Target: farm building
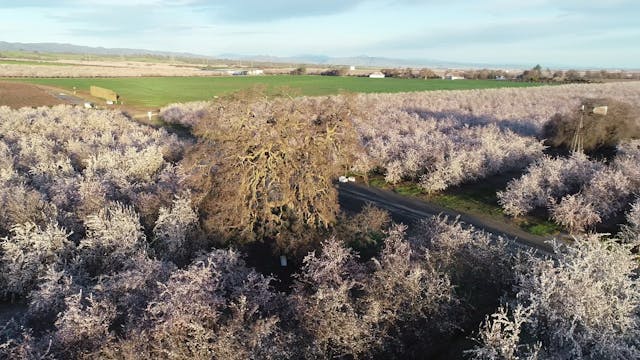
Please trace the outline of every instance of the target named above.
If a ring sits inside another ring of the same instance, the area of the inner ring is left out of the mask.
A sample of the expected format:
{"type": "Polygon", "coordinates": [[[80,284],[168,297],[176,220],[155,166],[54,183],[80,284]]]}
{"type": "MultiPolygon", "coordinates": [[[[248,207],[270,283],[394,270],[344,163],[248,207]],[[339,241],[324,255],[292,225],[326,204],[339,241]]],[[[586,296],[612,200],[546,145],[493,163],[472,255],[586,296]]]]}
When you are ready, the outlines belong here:
{"type": "Polygon", "coordinates": [[[260,69],[252,69],[247,71],[247,75],[262,75],[264,74],[264,70],[260,69]]]}
{"type": "Polygon", "coordinates": [[[443,79],[450,80],[460,80],[465,79],[464,76],[460,76],[452,74],[446,74],[443,78],[443,79]]]}
{"type": "Polygon", "coordinates": [[[385,78],[385,75],[381,72],[374,72],[369,75],[369,78],[385,78]]]}
{"type": "Polygon", "coordinates": [[[250,70],[244,69],[229,69],[225,71],[227,75],[239,76],[254,75],[262,75],[264,74],[264,70],[260,69],[248,69],[250,70]]]}

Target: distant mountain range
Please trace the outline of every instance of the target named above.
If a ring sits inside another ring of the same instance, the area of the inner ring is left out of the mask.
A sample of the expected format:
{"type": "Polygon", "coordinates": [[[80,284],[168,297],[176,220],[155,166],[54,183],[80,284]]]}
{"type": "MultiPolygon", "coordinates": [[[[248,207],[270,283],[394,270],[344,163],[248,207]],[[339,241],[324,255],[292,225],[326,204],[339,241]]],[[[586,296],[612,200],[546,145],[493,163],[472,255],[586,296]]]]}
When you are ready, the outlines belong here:
{"type": "Polygon", "coordinates": [[[351,57],[333,57],[313,54],[285,57],[265,55],[247,55],[228,53],[214,57],[184,52],[159,51],[142,49],[92,47],[59,43],[17,43],[0,41],[0,51],[19,51],[49,53],[72,54],[131,56],[147,55],[151,56],[174,57],[197,59],[250,61],[264,63],[304,64],[328,66],[335,65],[369,67],[420,67],[443,68],[462,68],[521,69],[529,68],[534,65],[510,64],[489,64],[466,62],[456,62],[428,59],[402,59],[366,56],[366,55],[351,57]]]}
{"type": "Polygon", "coordinates": [[[323,55],[316,55],[312,54],[287,57],[283,57],[263,55],[244,55],[229,53],[219,55],[219,58],[247,61],[279,63],[298,64],[311,64],[329,66],[334,65],[370,67],[380,68],[381,67],[410,67],[455,68],[505,68],[516,69],[527,68],[527,66],[510,64],[484,64],[455,62],[430,59],[401,59],[381,57],[373,57],[365,55],[350,57],[331,57],[323,55]]]}
{"type": "Polygon", "coordinates": [[[0,41],[0,51],[18,51],[67,54],[75,54],[128,56],[145,55],[168,57],[177,57],[203,59],[222,59],[271,63],[302,64],[330,66],[334,65],[376,67],[472,67],[473,64],[438,61],[434,60],[411,60],[364,56],[351,57],[331,57],[323,55],[308,54],[289,57],[283,57],[263,55],[245,55],[228,53],[213,57],[190,53],[148,50],[144,49],[116,48],[93,47],[59,43],[16,43],[0,41]]]}
{"type": "Polygon", "coordinates": [[[19,51],[64,54],[77,54],[131,56],[140,55],[163,56],[168,56],[203,59],[207,58],[214,59],[212,57],[189,53],[161,51],[148,50],[142,49],[93,47],[59,43],[16,43],[0,41],[0,51],[19,51]]]}

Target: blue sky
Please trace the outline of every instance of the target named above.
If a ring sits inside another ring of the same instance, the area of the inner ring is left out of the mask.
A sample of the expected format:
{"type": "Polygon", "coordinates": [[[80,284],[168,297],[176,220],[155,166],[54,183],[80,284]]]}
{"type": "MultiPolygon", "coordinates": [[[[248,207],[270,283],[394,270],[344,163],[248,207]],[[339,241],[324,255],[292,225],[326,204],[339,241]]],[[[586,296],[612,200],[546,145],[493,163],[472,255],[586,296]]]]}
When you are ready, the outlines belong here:
{"type": "Polygon", "coordinates": [[[640,0],[479,0],[326,0],[322,1],[264,0],[203,1],[197,0],[0,0],[0,40],[14,42],[59,42],[93,46],[138,48],[172,51],[183,51],[207,55],[228,53],[288,56],[303,54],[319,54],[331,56],[354,56],[363,55],[413,59],[435,59],[451,61],[496,64],[537,64],[559,66],[640,68],[640,0]]]}

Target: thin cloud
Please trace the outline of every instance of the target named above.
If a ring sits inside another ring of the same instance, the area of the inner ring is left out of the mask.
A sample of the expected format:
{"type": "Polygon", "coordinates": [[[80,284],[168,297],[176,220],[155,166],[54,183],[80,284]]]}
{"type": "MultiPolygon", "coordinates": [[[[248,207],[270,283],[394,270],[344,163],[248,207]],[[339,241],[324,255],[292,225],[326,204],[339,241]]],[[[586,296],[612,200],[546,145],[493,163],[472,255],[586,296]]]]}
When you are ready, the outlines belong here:
{"type": "Polygon", "coordinates": [[[210,11],[215,18],[226,22],[239,22],[243,23],[258,22],[267,22],[295,18],[335,15],[341,13],[348,11],[356,7],[364,1],[360,0],[349,1],[341,0],[307,1],[275,0],[267,1],[255,0],[241,0],[221,4],[208,6],[204,5],[201,7],[210,11]]]}
{"type": "Polygon", "coordinates": [[[38,0],[22,0],[18,1],[6,1],[0,2],[0,8],[27,8],[31,7],[50,8],[63,8],[67,7],[82,8],[88,8],[97,7],[104,8],[125,7],[152,6],[189,6],[204,3],[206,3],[200,0],[112,0],[108,1],[94,0],[60,0],[56,1],[38,0]]]}
{"type": "Polygon", "coordinates": [[[429,28],[418,34],[399,34],[372,45],[378,48],[393,48],[397,49],[414,48],[435,48],[447,46],[514,44],[520,44],[524,46],[533,41],[549,39],[554,43],[561,39],[576,38],[595,37],[614,30],[622,30],[632,33],[639,29],[636,20],[628,17],[606,16],[602,14],[568,14],[545,18],[515,18],[511,20],[504,20],[498,23],[467,25],[459,24],[453,24],[447,27],[429,28]]]}

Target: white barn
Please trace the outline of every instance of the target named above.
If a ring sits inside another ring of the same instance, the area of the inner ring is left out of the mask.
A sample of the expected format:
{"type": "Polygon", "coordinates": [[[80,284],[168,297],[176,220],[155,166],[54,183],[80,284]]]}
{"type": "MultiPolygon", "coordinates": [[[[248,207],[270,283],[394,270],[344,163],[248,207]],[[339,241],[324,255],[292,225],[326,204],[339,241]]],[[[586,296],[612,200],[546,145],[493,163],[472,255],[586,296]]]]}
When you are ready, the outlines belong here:
{"type": "Polygon", "coordinates": [[[385,78],[385,74],[384,74],[381,72],[374,72],[369,75],[369,78],[385,78]]]}

